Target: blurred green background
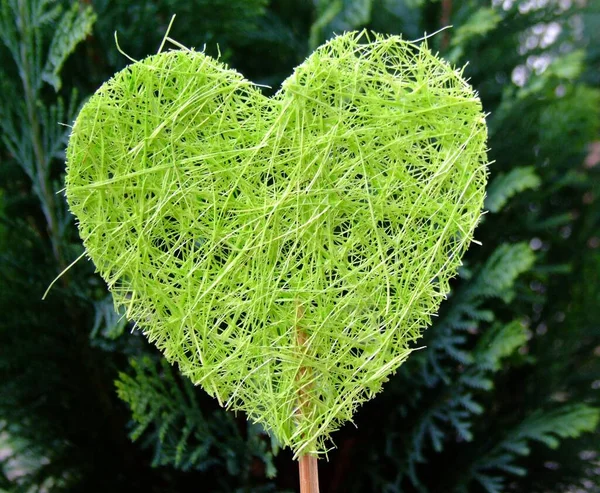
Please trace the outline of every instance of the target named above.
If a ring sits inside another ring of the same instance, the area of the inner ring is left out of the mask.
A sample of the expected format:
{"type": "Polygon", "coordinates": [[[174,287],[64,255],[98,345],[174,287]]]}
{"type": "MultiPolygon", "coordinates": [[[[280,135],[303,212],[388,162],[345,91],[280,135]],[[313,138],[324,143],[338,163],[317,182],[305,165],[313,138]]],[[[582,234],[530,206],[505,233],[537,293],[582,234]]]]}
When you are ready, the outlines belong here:
{"type": "Polygon", "coordinates": [[[600,492],[600,282],[600,2],[596,0],[296,0],[96,1],[0,0],[0,492],[296,492],[298,465],[257,426],[219,408],[215,402],[179,376],[129,323],[113,310],[110,296],[88,260],[78,261],[56,284],[44,302],[40,299],[53,278],[84,252],[61,191],[68,126],[87,97],[128,61],[115,47],[113,33],[117,29],[122,50],[137,60],[157,51],[172,14],[178,14],[170,36],[184,44],[217,55],[254,82],[271,86],[271,93],[312,50],[335,33],[364,27],[414,40],[452,24],[428,41],[433,50],[465,70],[489,114],[490,180],[485,215],[472,245],[450,296],[421,343],[428,348],[415,353],[385,387],[385,391],[358,411],[354,422],[333,435],[336,447],[320,465],[321,493],[362,492],[600,492]]]}

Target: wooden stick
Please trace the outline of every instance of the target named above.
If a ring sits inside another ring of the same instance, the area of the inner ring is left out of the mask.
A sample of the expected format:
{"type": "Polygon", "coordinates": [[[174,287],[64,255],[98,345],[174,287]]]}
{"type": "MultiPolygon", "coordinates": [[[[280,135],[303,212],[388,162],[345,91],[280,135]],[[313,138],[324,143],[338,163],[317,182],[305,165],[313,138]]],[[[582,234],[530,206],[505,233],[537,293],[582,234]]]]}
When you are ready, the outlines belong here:
{"type": "MultiPolygon", "coordinates": [[[[319,493],[318,474],[318,467],[317,458],[313,456],[305,455],[299,458],[300,493],[319,493]]],[[[300,303],[296,302],[296,336],[298,346],[302,348],[306,344],[307,340],[306,334],[302,329],[299,323],[300,319],[304,316],[304,308],[300,303]]],[[[300,415],[306,407],[308,403],[308,398],[305,390],[301,388],[298,392],[299,408],[300,415]]],[[[309,370],[307,368],[301,367],[299,371],[298,378],[300,381],[306,375],[309,370]]]]}
{"type": "Polygon", "coordinates": [[[313,456],[305,455],[300,457],[299,462],[300,489],[300,493],[319,493],[318,472],[318,467],[317,458],[313,456]]]}

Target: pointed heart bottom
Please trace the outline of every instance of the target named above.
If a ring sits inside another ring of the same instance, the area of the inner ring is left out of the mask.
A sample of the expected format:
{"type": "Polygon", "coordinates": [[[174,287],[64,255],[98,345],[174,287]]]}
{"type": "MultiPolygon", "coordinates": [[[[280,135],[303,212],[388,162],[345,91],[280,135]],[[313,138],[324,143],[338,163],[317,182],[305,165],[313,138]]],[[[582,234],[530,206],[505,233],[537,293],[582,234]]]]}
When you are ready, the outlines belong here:
{"type": "Polygon", "coordinates": [[[243,410],[298,455],[324,452],[329,434],[352,416],[357,406],[374,395],[411,352],[409,345],[418,338],[447,292],[480,215],[486,178],[486,126],[480,102],[461,74],[423,48],[397,38],[351,32],[326,43],[297,68],[273,98],[264,97],[259,89],[233,70],[203,54],[184,50],[157,54],[128,67],[104,84],[82,109],[74,126],[68,149],[67,197],[88,253],[111,290],[116,304],[126,306],[127,314],[172,363],[226,407],[243,410]]]}

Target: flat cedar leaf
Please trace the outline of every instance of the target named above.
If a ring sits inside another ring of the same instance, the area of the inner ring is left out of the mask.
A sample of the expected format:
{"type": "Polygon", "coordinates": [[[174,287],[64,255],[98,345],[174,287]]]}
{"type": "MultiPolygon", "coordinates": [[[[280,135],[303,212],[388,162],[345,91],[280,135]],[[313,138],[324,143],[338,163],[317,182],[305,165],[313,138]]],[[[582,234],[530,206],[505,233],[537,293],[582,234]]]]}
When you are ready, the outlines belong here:
{"type": "Polygon", "coordinates": [[[484,408],[479,404],[473,400],[473,396],[469,393],[468,393],[461,396],[458,401],[460,405],[469,411],[474,414],[480,414],[483,412],[484,408]]]}
{"type": "Polygon", "coordinates": [[[322,40],[325,32],[343,32],[352,30],[363,27],[370,22],[373,6],[373,0],[321,0],[319,4],[321,12],[311,27],[310,47],[315,49],[322,40]]]}
{"type": "Polygon", "coordinates": [[[485,487],[483,483],[490,477],[486,471],[498,470],[519,476],[526,475],[526,469],[513,463],[518,456],[527,456],[532,452],[528,442],[537,441],[553,448],[557,447],[561,438],[577,438],[581,433],[593,431],[598,423],[600,410],[583,404],[576,405],[568,405],[549,411],[537,411],[524,420],[488,453],[481,456],[472,467],[472,477],[485,487]]]}
{"type": "Polygon", "coordinates": [[[524,420],[507,438],[500,446],[506,450],[521,451],[523,455],[529,455],[529,448],[524,444],[528,440],[534,440],[545,444],[551,448],[557,448],[560,438],[576,438],[585,432],[590,432],[595,430],[600,419],[600,409],[583,404],[568,405],[546,412],[539,411],[524,420]]]}
{"type": "Polygon", "coordinates": [[[546,71],[547,72],[546,77],[555,76],[560,79],[573,80],[577,78],[583,72],[585,65],[585,59],[586,55],[584,50],[576,50],[554,60],[549,66],[546,71]]]}
{"type": "Polygon", "coordinates": [[[457,361],[463,364],[469,364],[473,362],[473,356],[469,352],[461,350],[452,345],[448,345],[444,347],[446,354],[457,361]]]}
{"type": "Polygon", "coordinates": [[[495,297],[499,297],[507,301],[511,296],[514,283],[517,277],[531,268],[535,260],[535,256],[527,243],[522,242],[515,244],[510,244],[506,243],[499,246],[491,255],[484,266],[475,284],[471,288],[478,296],[495,297]]]}
{"type": "Polygon", "coordinates": [[[512,452],[516,454],[524,456],[530,454],[530,449],[527,445],[525,441],[513,441],[503,443],[502,447],[508,451],[512,452]]]}
{"type": "Polygon", "coordinates": [[[130,407],[135,425],[130,435],[133,440],[139,440],[144,434],[144,442],[154,447],[154,465],[171,465],[184,470],[205,470],[217,463],[226,463],[229,469],[240,472],[250,452],[267,464],[272,458],[274,451],[264,443],[262,427],[256,425],[246,440],[233,430],[231,416],[221,412],[215,413],[209,417],[200,412],[195,396],[189,391],[192,386],[186,379],[180,386],[174,377],[172,369],[165,359],[155,362],[149,356],[130,360],[130,364],[135,373],[133,377],[123,373],[119,375],[116,385],[119,397],[130,407]]]}
{"type": "Polygon", "coordinates": [[[181,436],[176,446],[176,450],[174,462],[176,467],[180,466],[183,459],[183,455],[186,450],[189,438],[193,430],[193,425],[192,427],[188,422],[182,431],[181,436]]]}
{"type": "Polygon", "coordinates": [[[318,16],[312,25],[310,31],[309,46],[311,50],[316,49],[320,42],[323,29],[343,10],[343,0],[322,0],[318,2],[317,10],[318,16]]]}
{"type": "Polygon", "coordinates": [[[265,461],[265,476],[269,479],[274,479],[277,475],[277,470],[275,465],[273,461],[271,456],[270,460],[265,461]]]}
{"type": "Polygon", "coordinates": [[[127,323],[125,316],[124,310],[120,309],[115,309],[112,297],[110,294],[98,301],[94,302],[94,324],[90,336],[93,338],[101,335],[110,339],[115,339],[120,336],[123,332],[127,323]]]}
{"type": "Polygon", "coordinates": [[[581,50],[577,50],[570,53],[555,58],[549,66],[540,74],[531,76],[526,85],[517,92],[518,98],[523,99],[538,94],[542,94],[555,89],[557,80],[562,82],[573,81],[583,72],[585,64],[585,51],[581,50]]]}
{"type": "Polygon", "coordinates": [[[473,440],[473,434],[470,429],[471,427],[471,422],[467,420],[469,413],[462,411],[452,411],[448,413],[449,422],[454,428],[458,435],[464,440],[468,442],[473,440]]]}
{"type": "Polygon", "coordinates": [[[40,28],[46,25],[54,25],[63,12],[63,7],[60,3],[53,0],[46,0],[38,3],[38,12],[33,17],[32,27],[39,29],[40,28]]]}
{"type": "Polygon", "coordinates": [[[474,12],[469,19],[456,30],[452,38],[451,45],[455,47],[461,46],[474,38],[483,36],[497,27],[502,20],[502,16],[495,8],[483,7],[474,12]]]}
{"type": "Polygon", "coordinates": [[[168,413],[161,413],[161,417],[163,421],[158,429],[158,437],[159,441],[164,442],[167,434],[176,417],[176,414],[168,413]]]}
{"type": "Polygon", "coordinates": [[[541,231],[545,230],[559,227],[570,223],[574,221],[574,216],[572,212],[568,212],[551,216],[544,220],[540,221],[536,221],[534,225],[533,223],[530,228],[531,231],[541,231]]]}
{"type": "Polygon", "coordinates": [[[538,188],[541,182],[540,178],[535,172],[534,167],[529,166],[527,167],[519,167],[513,168],[508,174],[501,174],[491,181],[487,191],[487,195],[485,201],[485,208],[491,212],[498,213],[513,196],[527,189],[533,189],[538,188]]]}
{"type": "Polygon", "coordinates": [[[475,351],[475,363],[483,369],[495,371],[500,370],[500,363],[502,359],[510,355],[527,341],[526,329],[520,321],[514,321],[503,326],[496,326],[488,329],[480,340],[475,351]]]}
{"type": "Polygon", "coordinates": [[[504,489],[504,479],[501,477],[478,473],[474,477],[481,485],[487,493],[503,493],[504,489]]]}
{"type": "Polygon", "coordinates": [[[503,465],[499,465],[498,468],[512,474],[519,476],[525,476],[527,472],[528,471],[524,468],[520,467],[509,464],[505,464],[503,465]]]}
{"type": "Polygon", "coordinates": [[[485,390],[491,390],[494,385],[491,379],[481,377],[479,374],[475,376],[464,376],[459,380],[466,385],[474,389],[485,390]]]}
{"type": "Polygon", "coordinates": [[[344,3],[344,8],[337,17],[345,25],[346,29],[355,29],[363,26],[370,22],[373,5],[373,0],[354,0],[350,1],[346,0],[344,3]]]}
{"type": "Polygon", "coordinates": [[[443,448],[443,439],[445,435],[443,431],[437,426],[432,422],[428,428],[428,433],[435,451],[437,452],[441,452],[443,448]]]}
{"type": "Polygon", "coordinates": [[[489,310],[483,310],[477,309],[470,305],[470,306],[466,307],[464,311],[472,320],[479,321],[492,322],[494,319],[494,315],[493,311],[489,310]]]}
{"type": "Polygon", "coordinates": [[[56,91],[60,90],[62,83],[59,74],[68,56],[75,50],[76,46],[90,34],[94,23],[96,19],[96,15],[91,6],[81,7],[80,2],[74,2],[70,10],[63,15],[56,29],[50,45],[45,66],[42,75],[42,79],[54,87],[56,91]]]}
{"type": "Polygon", "coordinates": [[[553,265],[551,264],[547,264],[542,266],[536,267],[535,272],[538,274],[550,275],[554,275],[558,274],[563,275],[572,272],[573,268],[571,264],[557,264],[553,265]]]}

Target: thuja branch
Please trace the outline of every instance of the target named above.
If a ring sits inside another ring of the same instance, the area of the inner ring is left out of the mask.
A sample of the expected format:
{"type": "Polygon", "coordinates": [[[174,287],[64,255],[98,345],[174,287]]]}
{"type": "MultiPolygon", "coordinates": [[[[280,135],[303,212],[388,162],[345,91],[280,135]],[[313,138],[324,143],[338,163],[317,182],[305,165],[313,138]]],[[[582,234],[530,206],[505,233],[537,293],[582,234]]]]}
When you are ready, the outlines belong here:
{"type": "Polygon", "coordinates": [[[65,266],[60,244],[60,235],[56,213],[56,205],[49,181],[49,158],[45,153],[41,135],[41,129],[37,111],[39,84],[34,85],[35,77],[41,75],[34,65],[36,55],[31,51],[35,49],[36,41],[33,28],[29,23],[31,15],[27,1],[20,0],[18,4],[19,12],[19,18],[16,23],[19,36],[18,64],[24,93],[28,123],[30,128],[31,142],[35,160],[35,171],[31,177],[34,182],[34,189],[39,197],[48,228],[53,254],[60,268],[65,266]]]}

